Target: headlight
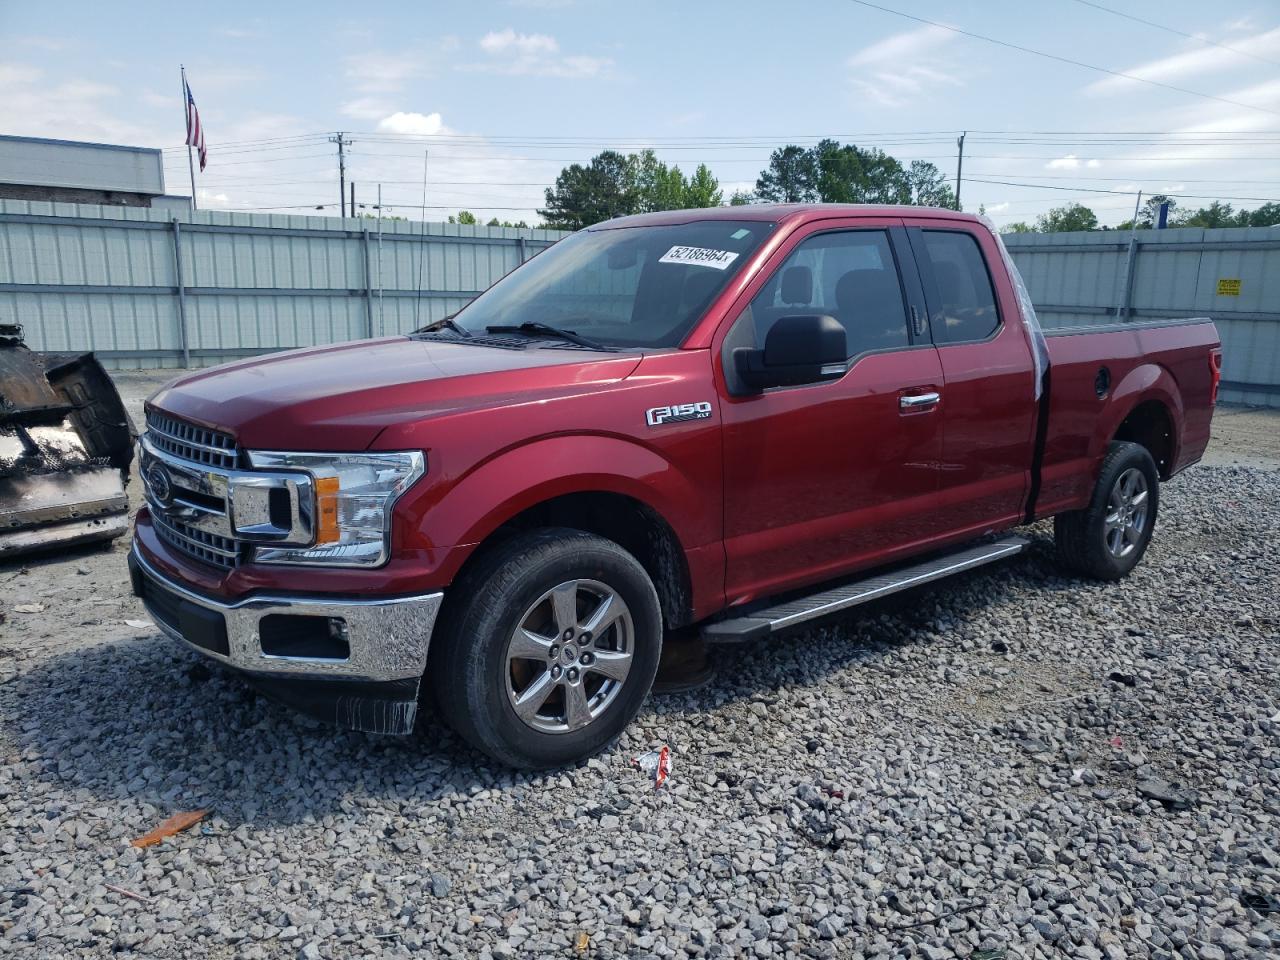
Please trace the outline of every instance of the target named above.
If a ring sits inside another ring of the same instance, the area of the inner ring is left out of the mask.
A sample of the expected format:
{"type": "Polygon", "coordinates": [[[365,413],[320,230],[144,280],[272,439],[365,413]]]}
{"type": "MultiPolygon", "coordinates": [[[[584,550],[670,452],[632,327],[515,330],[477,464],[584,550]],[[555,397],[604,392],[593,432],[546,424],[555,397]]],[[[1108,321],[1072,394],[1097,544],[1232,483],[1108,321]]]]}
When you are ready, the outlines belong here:
{"type": "Polygon", "coordinates": [[[325,454],[250,451],[248,455],[253,468],[283,471],[302,470],[314,477],[314,513],[315,545],[307,547],[256,546],[254,558],[257,562],[369,567],[382,565],[388,558],[393,504],[397,498],[425,473],[425,458],[421,452],[325,454]]]}

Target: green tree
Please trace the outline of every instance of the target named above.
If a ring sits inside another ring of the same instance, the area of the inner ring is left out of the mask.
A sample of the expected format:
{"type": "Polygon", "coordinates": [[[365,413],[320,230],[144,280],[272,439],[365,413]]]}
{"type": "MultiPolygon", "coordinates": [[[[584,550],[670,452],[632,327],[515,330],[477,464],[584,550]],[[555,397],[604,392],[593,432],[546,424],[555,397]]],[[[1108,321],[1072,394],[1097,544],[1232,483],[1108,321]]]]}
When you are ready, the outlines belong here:
{"type": "Polygon", "coordinates": [[[729,200],[729,206],[740,206],[752,204],[756,199],[755,195],[751,192],[739,190],[735,190],[729,200]]]}
{"type": "Polygon", "coordinates": [[[809,149],[790,144],[773,151],[768,167],[760,174],[756,184],[756,195],[761,200],[773,202],[814,202],[892,204],[911,204],[954,207],[954,192],[935,165],[917,160],[907,167],[894,157],[876,148],[860,148],[854,144],[844,144],[832,139],[824,139],[809,149]]]}
{"type": "Polygon", "coordinates": [[[528,229],[530,225],[523,221],[515,222],[500,220],[495,216],[487,222],[486,226],[493,227],[504,227],[528,229]]]}
{"type": "Polygon", "coordinates": [[[702,208],[719,206],[724,198],[718,181],[705,164],[700,164],[684,186],[684,208],[702,208]]]}
{"type": "Polygon", "coordinates": [[[1263,227],[1280,224],[1280,202],[1270,202],[1252,211],[1241,211],[1239,216],[1241,220],[1240,226],[1263,227]]]}
{"type": "Polygon", "coordinates": [[[1183,214],[1171,225],[1184,227],[1218,228],[1242,225],[1240,215],[1235,212],[1231,204],[1215,200],[1207,207],[1183,214]]]}
{"type": "Polygon", "coordinates": [[[1016,221],[1008,224],[1003,228],[1002,233],[1025,233],[1036,232],[1035,227],[1023,221],[1016,221]]]}
{"type": "Polygon", "coordinates": [[[862,168],[861,190],[855,202],[879,204],[908,204],[912,202],[912,191],[906,170],[897,159],[878,149],[858,150],[862,168]]]}
{"type": "Polygon", "coordinates": [[[563,169],[557,177],[555,186],[545,190],[545,208],[537,211],[549,228],[577,230],[601,221],[637,212],[638,197],[632,160],[615,151],[602,151],[587,166],[573,164],[563,169]]]}
{"type": "Polygon", "coordinates": [[[911,194],[911,203],[915,205],[939,207],[951,209],[955,207],[955,195],[953,189],[937,166],[930,162],[916,160],[911,163],[907,173],[907,178],[911,194]]]}
{"type": "Polygon", "coordinates": [[[755,194],[764,202],[812,202],[818,199],[817,184],[817,172],[812,152],[796,145],[788,145],[773,151],[768,168],[762,172],[757,180],[755,194]]]}
{"type": "Polygon", "coordinates": [[[478,218],[470,211],[462,210],[456,216],[450,215],[446,221],[451,224],[472,225],[478,225],[478,218]]]}
{"type": "Polygon", "coordinates": [[[1072,203],[1061,207],[1054,208],[1037,218],[1035,228],[1040,233],[1096,230],[1098,226],[1097,216],[1090,208],[1078,203],[1072,203]]]}
{"type": "Polygon", "coordinates": [[[628,157],[632,182],[637,198],[635,212],[649,212],[678,209],[685,207],[686,181],[678,167],[669,167],[657,158],[653,150],[649,149],[628,157]]]}

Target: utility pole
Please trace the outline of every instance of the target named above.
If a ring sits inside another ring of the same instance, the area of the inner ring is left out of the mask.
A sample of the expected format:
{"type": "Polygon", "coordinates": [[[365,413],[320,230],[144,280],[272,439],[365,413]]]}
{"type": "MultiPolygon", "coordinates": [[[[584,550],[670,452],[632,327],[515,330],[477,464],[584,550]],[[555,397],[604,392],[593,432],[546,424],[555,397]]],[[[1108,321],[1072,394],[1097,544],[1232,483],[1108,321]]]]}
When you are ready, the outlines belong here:
{"type": "Polygon", "coordinates": [[[344,147],[351,145],[352,141],[346,138],[344,132],[339,131],[335,136],[329,138],[329,142],[336,143],[338,147],[339,173],[339,196],[342,219],[346,219],[346,195],[345,172],[345,160],[344,147]]]}
{"type": "Polygon", "coordinates": [[[967,131],[964,131],[957,140],[958,152],[955,197],[955,208],[958,212],[962,209],[960,200],[961,194],[962,170],[964,146],[967,131]]]}
{"type": "Polygon", "coordinates": [[[353,219],[357,219],[355,195],[355,182],[351,181],[349,189],[350,195],[350,214],[353,219]]]}

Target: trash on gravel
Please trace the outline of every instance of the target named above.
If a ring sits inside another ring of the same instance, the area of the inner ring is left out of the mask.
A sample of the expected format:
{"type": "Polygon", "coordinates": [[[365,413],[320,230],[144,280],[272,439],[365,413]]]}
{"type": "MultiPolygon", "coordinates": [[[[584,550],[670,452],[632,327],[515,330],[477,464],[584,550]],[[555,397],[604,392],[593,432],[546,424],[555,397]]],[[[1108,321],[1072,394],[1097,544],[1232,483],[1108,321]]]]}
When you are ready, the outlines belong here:
{"type": "Polygon", "coordinates": [[[197,823],[209,813],[208,808],[199,810],[182,812],[172,815],[152,830],[142,836],[131,841],[131,845],[138,848],[144,848],[157,844],[197,823]]]}
{"type": "Polygon", "coordinates": [[[585,931],[578,931],[575,937],[574,944],[574,949],[577,954],[586,954],[590,946],[590,939],[589,934],[585,931]]]}
{"type": "Polygon", "coordinates": [[[131,619],[126,619],[124,622],[126,625],[136,629],[148,629],[152,626],[151,622],[131,619]]]}
{"type": "Polygon", "coordinates": [[[1252,891],[1241,895],[1240,900],[1243,905],[1263,915],[1276,913],[1280,913],[1280,896],[1252,891]]]}
{"type": "Polygon", "coordinates": [[[21,604],[16,604],[13,608],[14,611],[20,613],[39,613],[45,610],[44,604],[40,603],[23,603],[21,604]]]}
{"type": "Polygon", "coordinates": [[[647,752],[632,759],[632,766],[653,780],[655,790],[661,788],[668,778],[671,768],[669,747],[664,745],[660,750],[647,752]]]}
{"type": "Polygon", "coordinates": [[[1115,749],[1124,749],[1124,743],[1123,738],[1119,736],[1112,737],[1109,742],[1115,749]]]}
{"type": "Polygon", "coordinates": [[[108,883],[103,884],[105,889],[133,899],[148,903],[152,902],[152,898],[136,892],[108,883]]]}
{"type": "Polygon", "coordinates": [[[996,640],[991,642],[990,647],[993,652],[1001,653],[1005,653],[1009,652],[1009,647],[1007,643],[1001,640],[996,640]]]}
{"type": "Polygon", "coordinates": [[[1113,682],[1122,684],[1128,687],[1132,687],[1136,686],[1137,681],[1135,676],[1118,671],[1113,671],[1108,674],[1108,679],[1113,682]]]}
{"type": "Polygon", "coordinates": [[[1145,798],[1156,800],[1168,809],[1177,811],[1190,809],[1199,799],[1198,793],[1192,789],[1160,779],[1152,778],[1141,780],[1137,784],[1138,793],[1145,798]]]}

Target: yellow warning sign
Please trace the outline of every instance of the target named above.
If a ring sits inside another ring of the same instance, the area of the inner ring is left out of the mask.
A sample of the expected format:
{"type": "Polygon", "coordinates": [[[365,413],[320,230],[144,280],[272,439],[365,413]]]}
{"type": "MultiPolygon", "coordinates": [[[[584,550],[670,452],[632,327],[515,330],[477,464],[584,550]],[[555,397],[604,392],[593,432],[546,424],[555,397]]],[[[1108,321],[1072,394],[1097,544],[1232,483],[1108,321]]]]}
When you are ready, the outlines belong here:
{"type": "Polygon", "coordinates": [[[1241,295],[1241,278],[1219,278],[1217,282],[1217,295],[1237,297],[1241,295]]]}

